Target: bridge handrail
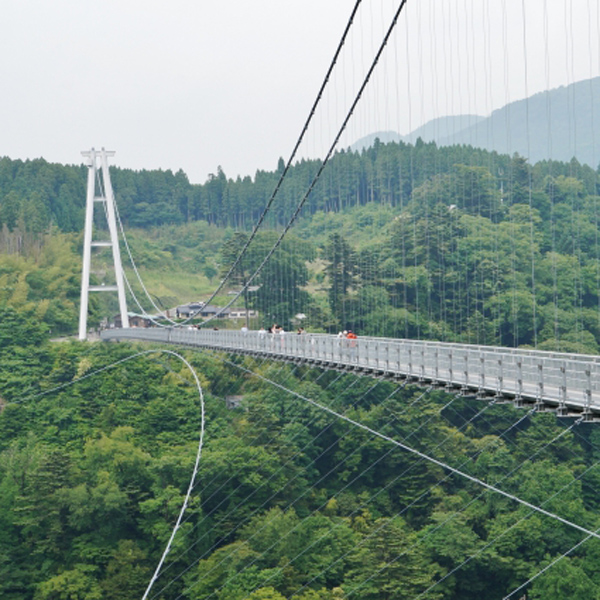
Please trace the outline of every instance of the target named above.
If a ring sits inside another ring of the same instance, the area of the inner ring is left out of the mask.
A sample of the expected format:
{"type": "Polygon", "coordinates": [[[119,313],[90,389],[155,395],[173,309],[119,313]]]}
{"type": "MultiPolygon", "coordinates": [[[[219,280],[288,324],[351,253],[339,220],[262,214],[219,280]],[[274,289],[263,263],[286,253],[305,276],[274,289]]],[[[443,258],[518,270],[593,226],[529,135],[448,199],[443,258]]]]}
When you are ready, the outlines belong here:
{"type": "Polygon", "coordinates": [[[587,355],[429,341],[368,337],[352,340],[328,334],[295,333],[275,334],[255,331],[207,330],[172,328],[107,329],[102,334],[102,339],[138,339],[270,356],[279,359],[312,362],[335,368],[343,368],[401,377],[460,389],[466,392],[546,403],[557,407],[600,412],[600,356],[587,355]]]}

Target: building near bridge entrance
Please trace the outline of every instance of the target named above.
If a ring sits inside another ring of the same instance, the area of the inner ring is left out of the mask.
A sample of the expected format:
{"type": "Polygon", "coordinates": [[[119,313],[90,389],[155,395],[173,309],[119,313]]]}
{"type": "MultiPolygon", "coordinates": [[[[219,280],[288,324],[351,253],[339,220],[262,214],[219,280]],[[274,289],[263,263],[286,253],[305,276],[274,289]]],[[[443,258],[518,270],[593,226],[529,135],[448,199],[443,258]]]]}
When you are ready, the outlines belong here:
{"type": "MultiPolygon", "coordinates": [[[[130,327],[140,327],[145,328],[154,326],[152,320],[156,320],[158,317],[151,315],[145,315],[137,314],[132,312],[128,312],[129,323],[130,327]]],[[[122,328],[122,322],[120,313],[113,317],[114,328],[122,328]]]]}
{"type": "Polygon", "coordinates": [[[177,317],[182,318],[196,317],[203,318],[208,318],[212,317],[221,318],[228,318],[231,311],[215,305],[208,305],[202,302],[193,302],[188,304],[178,306],[176,310],[177,317]]]}
{"type": "Polygon", "coordinates": [[[208,318],[214,317],[218,318],[241,319],[258,317],[259,313],[257,310],[250,309],[247,311],[243,308],[224,309],[221,307],[213,305],[208,305],[202,302],[192,302],[192,303],[181,305],[176,308],[176,316],[179,318],[187,318],[191,317],[208,318]]]}

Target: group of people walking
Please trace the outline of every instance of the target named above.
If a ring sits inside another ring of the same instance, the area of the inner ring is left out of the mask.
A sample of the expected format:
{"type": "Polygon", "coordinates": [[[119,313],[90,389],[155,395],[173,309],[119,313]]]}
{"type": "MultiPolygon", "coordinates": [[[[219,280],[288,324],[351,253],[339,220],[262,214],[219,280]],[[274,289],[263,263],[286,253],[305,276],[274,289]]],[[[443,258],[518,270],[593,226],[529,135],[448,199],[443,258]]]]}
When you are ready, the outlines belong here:
{"type": "Polygon", "coordinates": [[[351,330],[343,330],[345,331],[340,331],[337,336],[340,339],[357,339],[357,335],[351,330]]]}
{"type": "MultiPolygon", "coordinates": [[[[282,326],[279,324],[274,324],[266,330],[263,326],[259,330],[259,334],[271,333],[272,334],[282,334],[286,333],[282,326]]],[[[306,333],[304,327],[298,327],[296,334],[300,335],[306,333]]],[[[241,329],[244,330],[244,327],[241,329]]]]}
{"type": "MultiPolygon", "coordinates": [[[[290,336],[290,332],[286,332],[280,324],[274,323],[272,326],[266,329],[262,326],[258,331],[258,339],[259,347],[272,350],[286,349],[295,336],[290,336]]],[[[356,361],[358,356],[358,350],[357,335],[350,329],[341,331],[335,336],[337,340],[334,344],[339,350],[342,359],[346,359],[352,362],[356,361]]],[[[295,333],[299,336],[306,336],[306,343],[308,343],[308,347],[316,346],[320,337],[306,332],[304,327],[299,326],[295,333]]],[[[241,328],[242,333],[248,333],[249,331],[246,325],[241,328]]],[[[300,347],[307,348],[304,342],[300,347]]],[[[293,349],[295,345],[289,347],[293,349]]]]}
{"type": "MultiPolygon", "coordinates": [[[[285,331],[281,325],[276,323],[267,329],[261,327],[258,331],[259,334],[285,334],[285,331]]],[[[337,337],[341,339],[357,339],[357,335],[351,330],[345,330],[338,333],[337,337]]],[[[304,327],[298,327],[296,332],[298,335],[302,335],[306,333],[304,327]]],[[[245,333],[248,332],[248,328],[244,325],[240,330],[245,333]]]]}

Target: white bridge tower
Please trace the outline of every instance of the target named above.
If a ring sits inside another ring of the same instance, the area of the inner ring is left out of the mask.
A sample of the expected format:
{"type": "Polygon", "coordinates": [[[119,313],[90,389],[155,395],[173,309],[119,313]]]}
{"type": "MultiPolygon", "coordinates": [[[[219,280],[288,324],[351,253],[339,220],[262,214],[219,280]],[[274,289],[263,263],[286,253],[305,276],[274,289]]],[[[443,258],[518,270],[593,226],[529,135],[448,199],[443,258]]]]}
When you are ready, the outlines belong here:
{"type": "Polygon", "coordinates": [[[106,151],[103,147],[99,152],[93,148],[89,151],[85,151],[81,154],[89,159],[84,237],[79,329],[79,339],[84,341],[87,337],[87,324],[89,292],[117,292],[122,325],[123,328],[128,328],[129,324],[124,284],[123,272],[120,253],[115,212],[114,196],[111,184],[107,158],[114,155],[114,151],[106,151]],[[112,248],[115,281],[115,285],[106,285],[90,286],[92,247],[108,247],[112,248]],[[98,205],[104,208],[101,212],[107,223],[110,240],[93,240],[94,209],[98,205]]]}

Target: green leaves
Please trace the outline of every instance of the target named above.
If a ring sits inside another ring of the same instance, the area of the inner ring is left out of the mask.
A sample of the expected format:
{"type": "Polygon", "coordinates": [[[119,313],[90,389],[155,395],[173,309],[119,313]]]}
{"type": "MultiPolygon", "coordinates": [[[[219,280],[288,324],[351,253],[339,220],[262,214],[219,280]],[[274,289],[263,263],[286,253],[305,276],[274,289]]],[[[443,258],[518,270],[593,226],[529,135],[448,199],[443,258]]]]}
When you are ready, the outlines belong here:
{"type": "Polygon", "coordinates": [[[102,590],[95,576],[96,569],[93,565],[78,564],[73,569],[67,570],[55,576],[40,584],[33,600],[102,600],[103,596],[102,590]]]}

